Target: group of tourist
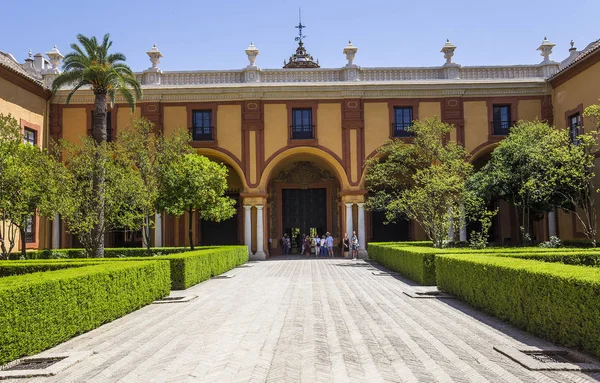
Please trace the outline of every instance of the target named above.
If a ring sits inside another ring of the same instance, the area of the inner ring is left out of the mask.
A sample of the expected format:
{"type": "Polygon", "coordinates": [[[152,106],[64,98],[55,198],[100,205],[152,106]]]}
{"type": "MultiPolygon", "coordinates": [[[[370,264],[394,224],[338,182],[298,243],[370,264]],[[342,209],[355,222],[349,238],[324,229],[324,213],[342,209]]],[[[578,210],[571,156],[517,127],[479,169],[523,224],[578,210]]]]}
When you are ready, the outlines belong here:
{"type": "MultiPolygon", "coordinates": [[[[301,249],[300,254],[309,257],[311,256],[313,247],[315,257],[334,257],[335,255],[333,244],[334,240],[330,233],[328,232],[319,237],[318,233],[313,239],[310,235],[303,234],[301,241],[299,241],[298,245],[301,249]]],[[[359,241],[355,231],[353,231],[352,238],[348,237],[347,233],[344,233],[344,237],[341,244],[344,258],[348,258],[351,254],[353,260],[358,258],[359,241]]],[[[281,240],[285,256],[291,253],[292,241],[291,237],[286,232],[281,240]]]]}

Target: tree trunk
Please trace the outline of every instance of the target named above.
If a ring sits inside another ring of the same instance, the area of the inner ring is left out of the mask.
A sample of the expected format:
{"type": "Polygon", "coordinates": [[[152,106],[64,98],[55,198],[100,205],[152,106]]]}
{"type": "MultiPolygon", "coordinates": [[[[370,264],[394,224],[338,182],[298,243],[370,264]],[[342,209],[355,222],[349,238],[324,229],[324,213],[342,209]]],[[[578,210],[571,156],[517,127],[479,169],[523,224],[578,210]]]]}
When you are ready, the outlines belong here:
{"type": "Polygon", "coordinates": [[[147,213],[144,219],[145,224],[143,228],[144,241],[145,241],[147,251],[150,256],[151,254],[150,233],[150,217],[147,213]]]}
{"type": "Polygon", "coordinates": [[[192,227],[193,211],[191,208],[188,212],[189,214],[189,231],[188,229],[189,237],[190,247],[192,251],[194,250],[193,235],[192,227]]]}
{"type": "MultiPolygon", "coordinates": [[[[98,209],[98,221],[96,226],[92,231],[92,237],[96,244],[94,247],[94,257],[100,258],[104,258],[104,230],[105,222],[104,216],[105,172],[105,168],[104,159],[98,156],[95,167],[93,187],[94,193],[98,199],[97,203],[98,209]]],[[[102,92],[95,92],[95,106],[92,117],[92,137],[98,145],[107,140],[107,115],[106,92],[105,90],[102,92]]]]}
{"type": "Polygon", "coordinates": [[[19,227],[20,236],[21,244],[21,257],[24,259],[26,259],[26,243],[25,230],[25,226],[23,225],[19,227]]]}

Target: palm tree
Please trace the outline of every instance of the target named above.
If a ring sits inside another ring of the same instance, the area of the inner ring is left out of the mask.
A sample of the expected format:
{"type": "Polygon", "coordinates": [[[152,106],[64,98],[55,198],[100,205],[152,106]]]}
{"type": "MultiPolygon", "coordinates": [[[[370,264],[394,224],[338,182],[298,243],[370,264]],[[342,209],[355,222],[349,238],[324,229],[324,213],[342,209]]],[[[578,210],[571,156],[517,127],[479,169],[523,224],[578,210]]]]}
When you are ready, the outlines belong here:
{"type": "MultiPolygon", "coordinates": [[[[104,35],[102,43],[98,44],[96,37],[88,38],[78,33],[77,38],[83,49],[76,42],[69,46],[74,50],[64,57],[63,72],[56,77],[52,85],[52,90],[55,94],[62,86],[73,86],[66,99],[68,105],[75,91],[84,86],[90,86],[95,96],[95,104],[92,116],[92,136],[95,142],[99,145],[107,141],[107,95],[112,108],[117,91],[127,101],[133,111],[135,107],[135,100],[142,97],[141,86],[128,66],[123,63],[126,59],[125,55],[121,53],[108,53],[112,44],[109,33],[104,35]]],[[[93,242],[92,251],[95,257],[104,257],[104,207],[105,173],[102,161],[96,161],[95,166],[94,189],[98,198],[98,221],[92,232],[93,242]]]]}

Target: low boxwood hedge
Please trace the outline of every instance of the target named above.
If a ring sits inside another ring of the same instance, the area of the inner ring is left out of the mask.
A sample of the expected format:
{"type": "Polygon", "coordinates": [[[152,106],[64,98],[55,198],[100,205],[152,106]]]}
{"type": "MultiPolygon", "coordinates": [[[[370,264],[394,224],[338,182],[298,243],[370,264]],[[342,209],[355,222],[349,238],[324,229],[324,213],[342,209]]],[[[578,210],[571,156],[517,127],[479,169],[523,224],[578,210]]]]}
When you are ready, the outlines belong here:
{"type": "Polygon", "coordinates": [[[38,272],[51,271],[75,267],[90,266],[90,262],[46,262],[34,261],[30,262],[10,261],[0,262],[0,277],[5,277],[15,275],[20,275],[38,272]]]}
{"type": "Polygon", "coordinates": [[[167,261],[143,262],[99,262],[88,266],[5,277],[0,280],[0,364],[28,355],[37,353],[62,342],[76,335],[98,327],[137,309],[169,293],[169,265],[167,261]]]}
{"type": "Polygon", "coordinates": [[[423,285],[435,285],[435,254],[439,252],[439,249],[429,248],[422,246],[403,246],[403,244],[383,243],[370,243],[368,248],[369,254],[369,258],[385,267],[398,273],[423,285]]]}
{"type": "MultiPolygon", "coordinates": [[[[57,259],[64,258],[86,258],[84,249],[78,248],[72,249],[49,249],[28,251],[26,254],[27,259],[57,259]]],[[[149,255],[147,249],[139,247],[141,248],[105,248],[105,258],[134,257],[148,257],[149,255]]],[[[189,248],[183,247],[161,247],[157,248],[151,248],[151,256],[163,255],[179,253],[189,251],[189,248]]],[[[13,253],[9,256],[11,260],[16,260],[20,259],[21,253],[13,253]]],[[[210,247],[201,247],[204,248],[212,248],[210,247]]]]}
{"type": "Polygon", "coordinates": [[[581,249],[577,250],[573,251],[541,252],[525,252],[521,253],[511,252],[494,253],[493,255],[497,256],[514,258],[536,260],[545,262],[560,263],[575,265],[585,266],[600,267],[600,252],[596,251],[588,251],[581,249]]]}
{"type": "Polygon", "coordinates": [[[437,284],[440,290],[453,294],[472,305],[531,333],[561,345],[582,349],[600,357],[600,292],[600,270],[595,268],[493,256],[480,256],[470,257],[446,254],[436,256],[436,264],[437,284]]]}

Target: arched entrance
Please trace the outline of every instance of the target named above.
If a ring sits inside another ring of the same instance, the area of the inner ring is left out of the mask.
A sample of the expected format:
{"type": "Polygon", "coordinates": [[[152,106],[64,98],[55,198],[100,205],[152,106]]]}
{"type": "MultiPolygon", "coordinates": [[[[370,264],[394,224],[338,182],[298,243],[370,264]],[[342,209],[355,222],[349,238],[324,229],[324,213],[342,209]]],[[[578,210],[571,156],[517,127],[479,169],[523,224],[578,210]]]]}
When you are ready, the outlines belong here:
{"type": "Polygon", "coordinates": [[[308,160],[300,160],[280,165],[269,183],[268,191],[269,197],[269,215],[268,219],[271,254],[278,254],[281,250],[280,241],[285,232],[292,238],[292,252],[298,252],[301,247],[301,238],[304,233],[312,236],[323,235],[328,232],[332,235],[336,244],[340,241],[340,184],[335,176],[321,164],[308,160]]]}

